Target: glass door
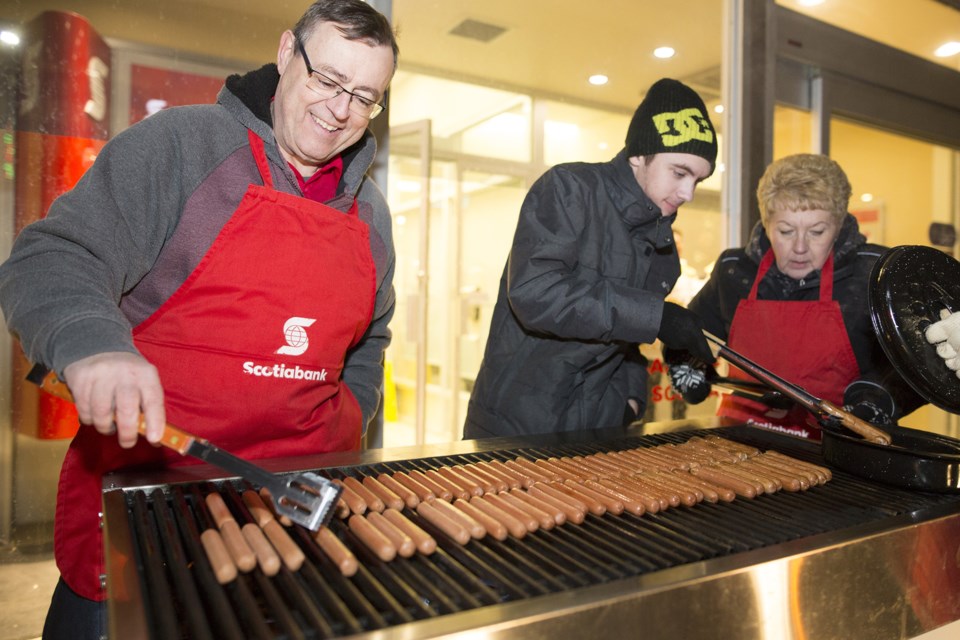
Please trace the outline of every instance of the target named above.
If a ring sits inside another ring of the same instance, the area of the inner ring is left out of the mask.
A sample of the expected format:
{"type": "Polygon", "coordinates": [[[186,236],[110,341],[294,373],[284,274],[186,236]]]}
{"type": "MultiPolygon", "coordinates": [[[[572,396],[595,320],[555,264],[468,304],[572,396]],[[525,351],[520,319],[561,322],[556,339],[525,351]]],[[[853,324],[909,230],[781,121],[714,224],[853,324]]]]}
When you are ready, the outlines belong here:
{"type": "Polygon", "coordinates": [[[430,188],[431,122],[425,121],[390,127],[390,151],[387,190],[393,221],[396,262],[394,281],[397,303],[391,327],[394,336],[385,356],[385,372],[383,402],[383,432],[380,444],[386,447],[425,443],[426,346],[428,329],[429,217],[430,188]]]}

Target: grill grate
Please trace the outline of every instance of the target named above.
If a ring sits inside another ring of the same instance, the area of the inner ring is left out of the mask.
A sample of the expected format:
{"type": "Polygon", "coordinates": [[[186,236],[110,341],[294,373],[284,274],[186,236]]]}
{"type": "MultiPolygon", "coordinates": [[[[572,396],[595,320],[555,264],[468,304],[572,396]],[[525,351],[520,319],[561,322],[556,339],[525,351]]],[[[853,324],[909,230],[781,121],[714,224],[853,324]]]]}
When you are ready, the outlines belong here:
{"type": "MultiPolygon", "coordinates": [[[[835,470],[832,482],[803,492],[766,495],[754,499],[667,509],[656,514],[588,516],[581,525],[567,525],[501,541],[488,536],[461,546],[409,508],[403,513],[434,537],[439,544],[435,554],[383,562],[364,545],[344,522],[335,519],[329,527],[356,555],[361,564],[356,575],[346,579],[303,528],[289,529],[308,559],[296,573],[283,567],[275,577],[267,577],[258,568],[221,587],[215,580],[199,541],[199,533],[212,521],[201,495],[218,490],[236,509],[243,486],[230,482],[175,485],[164,488],[126,490],[125,498],[148,627],[153,638],[268,638],[280,640],[341,637],[489,606],[618,581],[680,565],[725,556],[863,524],[959,500],[958,496],[912,492],[870,483],[835,470]]],[[[533,459],[591,454],[668,443],[680,443],[703,432],[689,431],[605,442],[484,452],[370,464],[321,471],[332,477],[354,477],[514,458],[520,455],[533,459]]],[[[755,429],[734,427],[709,431],[762,449],[771,447],[755,429]]],[[[796,458],[822,464],[808,447],[778,444],[777,450],[796,458]]]]}

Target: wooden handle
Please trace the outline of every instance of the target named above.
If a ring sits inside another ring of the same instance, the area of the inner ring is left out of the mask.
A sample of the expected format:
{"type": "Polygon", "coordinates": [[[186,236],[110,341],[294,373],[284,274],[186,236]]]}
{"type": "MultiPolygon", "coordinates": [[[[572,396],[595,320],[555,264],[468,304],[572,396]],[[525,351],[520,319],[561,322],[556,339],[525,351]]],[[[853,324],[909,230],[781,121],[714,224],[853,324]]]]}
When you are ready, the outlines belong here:
{"type": "Polygon", "coordinates": [[[839,408],[828,401],[824,400],[820,405],[821,409],[827,414],[840,420],[842,425],[861,436],[866,440],[883,445],[887,445],[891,444],[892,440],[890,435],[858,417],[839,408]]]}
{"type": "MultiPolygon", "coordinates": [[[[188,448],[197,439],[196,437],[168,423],[164,427],[161,437],[160,444],[186,456],[188,448]]],[[[74,398],[69,388],[53,371],[46,375],[41,383],[40,388],[56,397],[69,402],[74,402],[74,398]]],[[[138,431],[141,435],[145,435],[145,419],[141,413],[138,424],[138,431]]]]}

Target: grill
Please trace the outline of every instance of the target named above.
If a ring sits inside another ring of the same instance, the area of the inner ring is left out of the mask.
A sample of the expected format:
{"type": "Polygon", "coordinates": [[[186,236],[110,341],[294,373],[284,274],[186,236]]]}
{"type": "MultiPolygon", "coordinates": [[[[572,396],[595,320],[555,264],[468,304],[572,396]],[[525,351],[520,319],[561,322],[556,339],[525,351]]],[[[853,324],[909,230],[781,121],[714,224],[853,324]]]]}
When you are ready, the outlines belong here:
{"type": "MultiPolygon", "coordinates": [[[[199,465],[142,477],[116,475],[105,479],[104,504],[111,638],[403,638],[482,633],[484,637],[525,638],[622,633],[630,637],[671,638],[889,638],[910,637],[960,618],[960,496],[899,490],[835,471],[831,482],[805,491],[668,509],[657,513],[589,516],[583,521],[500,541],[489,536],[460,545],[409,508],[403,512],[438,541],[437,552],[383,562],[361,543],[344,521],[335,518],[330,527],[356,555],[360,569],[346,579],[304,529],[288,529],[307,556],[302,568],[268,577],[258,568],[221,587],[214,578],[198,538],[210,519],[201,496],[214,490],[235,506],[246,487],[240,480],[214,477],[216,472],[199,465]]],[[[275,471],[314,469],[333,478],[362,477],[498,460],[578,456],[674,443],[707,433],[822,465],[817,445],[742,425],[643,434],[636,429],[595,437],[580,435],[523,441],[504,439],[353,454],[331,454],[306,461],[270,461],[275,471]]]]}

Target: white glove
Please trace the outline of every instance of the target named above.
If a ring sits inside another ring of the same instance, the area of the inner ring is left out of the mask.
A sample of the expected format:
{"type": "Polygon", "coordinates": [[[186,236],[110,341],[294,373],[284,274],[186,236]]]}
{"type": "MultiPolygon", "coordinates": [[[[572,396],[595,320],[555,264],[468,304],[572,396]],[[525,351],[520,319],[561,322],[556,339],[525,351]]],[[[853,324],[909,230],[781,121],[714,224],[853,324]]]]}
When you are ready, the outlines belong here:
{"type": "Polygon", "coordinates": [[[956,372],[960,378],[960,312],[950,313],[946,308],[940,311],[941,320],[926,328],[925,337],[929,343],[936,345],[937,354],[944,360],[947,367],[956,372]]]}

